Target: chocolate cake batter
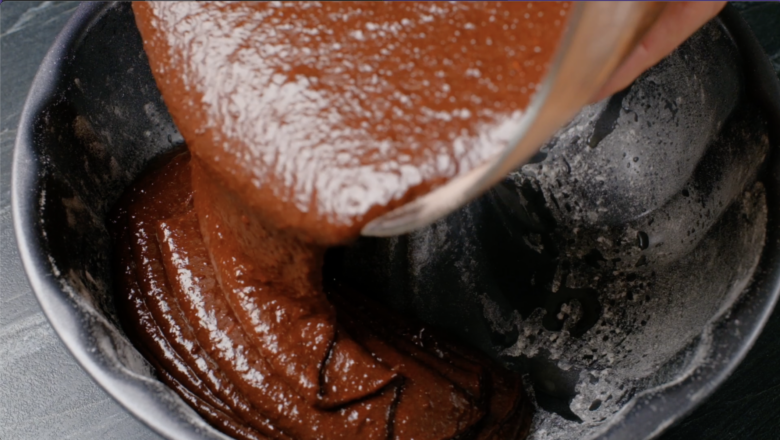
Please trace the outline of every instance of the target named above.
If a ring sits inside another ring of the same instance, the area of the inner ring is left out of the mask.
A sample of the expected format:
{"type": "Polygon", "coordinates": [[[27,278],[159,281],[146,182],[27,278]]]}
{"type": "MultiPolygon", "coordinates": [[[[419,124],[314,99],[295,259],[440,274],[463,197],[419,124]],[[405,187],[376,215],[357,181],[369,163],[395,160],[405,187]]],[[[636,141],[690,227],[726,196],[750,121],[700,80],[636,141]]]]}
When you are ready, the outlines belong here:
{"type": "Polygon", "coordinates": [[[159,3],[135,3],[133,7],[153,72],[166,103],[190,150],[160,160],[126,192],[109,220],[116,244],[120,307],[125,330],[158,371],[159,377],[218,429],[241,439],[498,439],[523,437],[530,424],[530,409],[519,378],[469,350],[395,316],[333,280],[323,284],[322,265],[325,248],[354,238],[365,222],[475,166],[502,148],[544,73],[563,29],[568,4],[406,3],[159,3]]]}

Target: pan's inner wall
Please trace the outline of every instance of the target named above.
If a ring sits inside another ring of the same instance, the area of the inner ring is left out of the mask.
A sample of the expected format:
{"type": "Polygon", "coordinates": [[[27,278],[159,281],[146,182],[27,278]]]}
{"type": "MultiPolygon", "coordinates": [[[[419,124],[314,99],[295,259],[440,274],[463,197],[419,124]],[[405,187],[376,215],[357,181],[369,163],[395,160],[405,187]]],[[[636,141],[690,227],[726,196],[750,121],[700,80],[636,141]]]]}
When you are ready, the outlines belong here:
{"type": "Polygon", "coordinates": [[[723,28],[711,23],[625,91],[585,109],[531,161],[479,200],[436,224],[406,236],[387,239],[364,239],[332,256],[335,266],[346,267],[346,274],[362,274],[352,281],[382,302],[446,329],[527,375],[540,409],[532,439],[582,439],[595,433],[640,392],[676,379],[700,364],[710,340],[701,334],[705,325],[738,298],[750,281],[764,245],[767,219],[765,188],[757,178],[770,146],[765,119],[744,91],[740,54],[723,28]]]}

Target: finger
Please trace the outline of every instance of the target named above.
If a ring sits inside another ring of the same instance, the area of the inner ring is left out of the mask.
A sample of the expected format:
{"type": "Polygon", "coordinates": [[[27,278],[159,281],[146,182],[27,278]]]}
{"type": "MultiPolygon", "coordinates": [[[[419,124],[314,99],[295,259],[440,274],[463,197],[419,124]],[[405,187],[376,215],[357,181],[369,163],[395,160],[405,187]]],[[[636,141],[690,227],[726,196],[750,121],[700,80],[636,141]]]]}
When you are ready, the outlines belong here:
{"type": "Polygon", "coordinates": [[[669,3],[663,11],[656,22],[628,57],[612,75],[605,85],[595,97],[592,102],[596,102],[626,87],[646,70],[656,64],[669,54],[702,26],[716,15],[725,6],[726,2],[704,2],[687,1],[669,3]]]}

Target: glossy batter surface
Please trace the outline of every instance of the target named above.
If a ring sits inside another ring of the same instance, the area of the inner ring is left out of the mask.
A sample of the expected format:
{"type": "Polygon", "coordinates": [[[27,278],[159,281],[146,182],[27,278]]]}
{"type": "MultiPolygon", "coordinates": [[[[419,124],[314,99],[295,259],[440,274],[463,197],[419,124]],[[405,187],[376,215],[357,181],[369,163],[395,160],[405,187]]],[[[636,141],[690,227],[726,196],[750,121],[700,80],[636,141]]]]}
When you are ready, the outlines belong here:
{"type": "Polygon", "coordinates": [[[156,80],[189,149],[162,159],[126,191],[111,217],[109,225],[117,247],[116,272],[124,328],[164,381],[216,428],[241,439],[498,439],[523,437],[529,428],[531,407],[524,394],[521,381],[482,356],[372,304],[334,279],[323,283],[322,266],[326,247],[355,237],[365,220],[475,165],[505,145],[506,137],[542,76],[563,27],[567,4],[260,3],[135,3],[134,10],[156,80]]]}
{"type": "Polygon", "coordinates": [[[231,245],[235,240],[211,211],[198,215],[198,192],[193,190],[193,162],[187,152],[180,152],[146,174],[127,191],[110,218],[109,226],[117,247],[116,273],[123,324],[130,337],[157,369],[161,379],[218,429],[242,439],[397,439],[506,438],[504,434],[525,432],[529,427],[531,406],[524,395],[521,380],[478,355],[430,334],[430,330],[414,325],[366,301],[362,296],[333,280],[310,295],[316,302],[328,305],[331,331],[314,337],[329,338],[321,361],[317,362],[313,388],[304,387],[294,367],[296,358],[315,358],[317,343],[288,330],[291,323],[302,322],[317,314],[300,313],[308,302],[291,300],[283,294],[257,294],[268,287],[263,281],[246,275],[248,261],[231,245]],[[296,341],[271,349],[269,341],[259,336],[256,323],[267,325],[265,336],[296,341]],[[275,306],[247,314],[251,301],[275,306]],[[239,318],[242,314],[254,315],[248,326],[239,318]],[[208,243],[202,230],[210,229],[208,243]],[[274,330],[281,323],[288,327],[274,330]]]}

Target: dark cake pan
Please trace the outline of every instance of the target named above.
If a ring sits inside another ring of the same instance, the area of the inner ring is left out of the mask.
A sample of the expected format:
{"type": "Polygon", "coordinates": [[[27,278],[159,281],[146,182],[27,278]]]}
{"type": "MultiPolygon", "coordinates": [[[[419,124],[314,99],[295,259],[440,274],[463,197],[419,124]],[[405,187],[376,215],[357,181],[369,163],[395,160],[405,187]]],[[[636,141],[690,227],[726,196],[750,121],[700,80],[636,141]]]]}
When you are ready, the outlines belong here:
{"type": "MultiPolygon", "coordinates": [[[[524,375],[538,408],[532,439],[648,439],[657,435],[705,399],[739,363],[759,334],[780,293],[780,85],[757,41],[735,10],[728,8],[678,50],[620,94],[585,109],[527,164],[477,201],[426,229],[391,239],[364,239],[329,253],[327,271],[366,274],[348,279],[390,306],[444,329],[524,375]]],[[[154,157],[184,144],[156,88],[129,3],[83,3],[58,37],[38,71],[23,111],[15,149],[12,196],[13,217],[20,252],[31,286],[53,328],[84,369],[125,408],[160,434],[171,439],[225,439],[156,378],[150,366],[127,339],[119,325],[112,295],[111,244],[105,225],[105,216],[124,190],[154,157]]]]}

